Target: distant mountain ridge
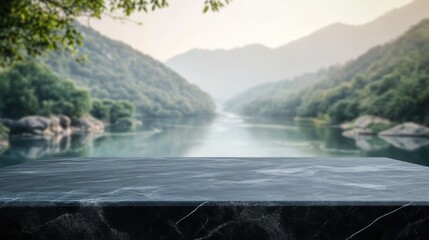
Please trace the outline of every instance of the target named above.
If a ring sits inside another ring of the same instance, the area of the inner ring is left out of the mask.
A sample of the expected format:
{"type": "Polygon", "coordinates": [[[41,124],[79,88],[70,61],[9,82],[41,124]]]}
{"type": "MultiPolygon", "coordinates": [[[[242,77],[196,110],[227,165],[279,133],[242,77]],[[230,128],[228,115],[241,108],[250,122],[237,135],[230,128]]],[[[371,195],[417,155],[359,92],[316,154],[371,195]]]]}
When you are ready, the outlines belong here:
{"type": "Polygon", "coordinates": [[[366,24],[355,26],[339,23],[333,24],[302,38],[275,49],[268,48],[261,45],[251,45],[230,50],[201,50],[195,49],[172,58],[165,63],[193,83],[197,84],[203,89],[215,97],[229,98],[250,87],[263,83],[297,76],[307,72],[311,72],[350,60],[362,54],[374,46],[385,43],[398,37],[409,28],[429,16],[429,0],[417,0],[401,8],[396,9],[366,24]]]}
{"type": "Polygon", "coordinates": [[[195,85],[188,82],[181,76],[160,62],[140,52],[121,42],[110,39],[90,28],[77,24],[77,28],[84,35],[84,44],[79,49],[80,53],[87,56],[88,60],[82,64],[78,63],[67,54],[55,53],[48,57],[41,59],[60,77],[74,81],[79,85],[89,89],[92,97],[127,100],[135,104],[138,113],[145,116],[162,117],[171,117],[190,116],[211,114],[215,111],[215,106],[210,96],[195,85]]]}
{"type": "Polygon", "coordinates": [[[429,18],[420,22],[394,41],[373,48],[357,58],[340,67],[332,68],[328,71],[305,75],[294,81],[282,81],[275,83],[260,85],[234,98],[231,102],[231,110],[244,115],[255,116],[264,116],[314,118],[333,123],[340,123],[352,120],[363,115],[373,115],[383,117],[395,122],[404,122],[411,121],[429,125],[429,18]],[[303,84],[298,83],[308,83],[307,87],[303,84]]]}

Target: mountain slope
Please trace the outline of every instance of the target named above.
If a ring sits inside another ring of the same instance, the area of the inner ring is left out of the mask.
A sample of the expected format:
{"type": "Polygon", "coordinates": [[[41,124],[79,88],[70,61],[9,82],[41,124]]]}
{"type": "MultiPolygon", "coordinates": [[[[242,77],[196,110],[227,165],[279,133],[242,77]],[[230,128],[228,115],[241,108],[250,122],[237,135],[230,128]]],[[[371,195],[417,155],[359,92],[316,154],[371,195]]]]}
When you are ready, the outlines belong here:
{"type": "Polygon", "coordinates": [[[221,50],[210,51],[206,50],[194,50],[174,57],[166,62],[168,66],[187,78],[190,82],[196,83],[215,97],[229,98],[245,89],[258,84],[297,76],[302,74],[347,61],[356,57],[376,45],[385,43],[403,34],[408,28],[429,16],[429,0],[417,0],[402,8],[394,10],[371,22],[360,26],[354,26],[337,23],[324,28],[310,35],[275,49],[271,49],[261,46],[253,45],[227,51],[221,50]]]}
{"type": "Polygon", "coordinates": [[[315,73],[308,73],[297,77],[293,79],[288,79],[276,82],[266,83],[253,87],[225,102],[224,109],[226,111],[233,112],[245,115],[261,116],[268,115],[274,116],[275,115],[285,115],[286,113],[284,108],[280,109],[275,109],[283,104],[270,104],[274,101],[285,99],[285,96],[291,96],[306,88],[316,84],[318,82],[328,76],[340,67],[332,67],[328,69],[323,69],[315,73]]]}
{"type": "MultiPolygon", "coordinates": [[[[327,117],[334,122],[341,122],[353,119],[362,114],[376,115],[396,121],[413,121],[429,125],[429,19],[423,21],[409,30],[402,36],[393,42],[373,48],[362,56],[338,69],[330,72],[320,81],[313,86],[304,89],[293,94],[286,94],[277,98],[269,98],[273,93],[269,92],[255,100],[248,101],[240,106],[241,111],[249,115],[253,115],[252,109],[271,109],[262,114],[271,115],[286,115],[292,117],[296,116],[310,118],[327,117]]],[[[266,86],[261,86],[262,91],[266,86]]]]}
{"type": "Polygon", "coordinates": [[[209,95],[204,92],[197,86],[189,83],[182,77],[161,63],[148,56],[143,54],[120,42],[112,40],[87,27],[76,25],[83,34],[85,39],[83,47],[79,49],[80,53],[85,54],[88,58],[87,62],[78,63],[68,56],[56,53],[44,59],[45,63],[60,76],[76,81],[78,85],[88,88],[93,97],[129,100],[137,106],[137,112],[145,116],[169,117],[174,116],[189,116],[211,114],[215,107],[209,95]]]}

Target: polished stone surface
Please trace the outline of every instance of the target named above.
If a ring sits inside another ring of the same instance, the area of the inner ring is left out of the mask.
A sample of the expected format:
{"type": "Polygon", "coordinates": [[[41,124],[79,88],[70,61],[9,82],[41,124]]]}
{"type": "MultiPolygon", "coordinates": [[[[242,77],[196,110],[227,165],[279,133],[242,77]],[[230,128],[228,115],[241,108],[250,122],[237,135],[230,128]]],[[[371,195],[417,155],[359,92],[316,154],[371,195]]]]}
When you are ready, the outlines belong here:
{"type": "Polygon", "coordinates": [[[0,239],[230,239],[429,239],[429,168],[386,158],[143,158],[108,158],[68,159],[62,158],[31,162],[0,169],[0,239]]]}
{"type": "Polygon", "coordinates": [[[118,202],[221,201],[264,201],[297,202],[384,202],[429,202],[429,168],[386,158],[143,158],[61,158],[29,162],[0,169],[0,202],[10,202],[14,203],[25,202],[91,202],[114,203],[118,202]]]}
{"type": "Polygon", "coordinates": [[[15,207],[9,206],[0,208],[0,239],[211,239],[286,239],[290,240],[311,239],[387,239],[429,239],[429,206],[407,204],[403,205],[375,206],[336,206],[300,205],[294,206],[278,204],[237,204],[233,202],[227,204],[203,203],[197,204],[173,204],[158,206],[100,206],[96,204],[88,204],[80,206],[39,206],[15,207]]]}

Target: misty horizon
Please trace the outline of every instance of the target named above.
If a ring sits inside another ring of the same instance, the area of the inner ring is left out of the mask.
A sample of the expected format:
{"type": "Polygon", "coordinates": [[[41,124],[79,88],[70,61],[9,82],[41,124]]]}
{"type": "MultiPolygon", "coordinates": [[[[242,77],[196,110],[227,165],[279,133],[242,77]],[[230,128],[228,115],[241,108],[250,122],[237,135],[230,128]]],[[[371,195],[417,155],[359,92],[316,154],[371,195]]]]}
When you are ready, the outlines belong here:
{"type": "MultiPolygon", "coordinates": [[[[89,22],[91,27],[110,38],[121,41],[144,53],[164,62],[174,57],[185,53],[193,49],[209,50],[232,50],[241,48],[251,45],[262,45],[267,48],[274,49],[305,37],[321,29],[334,24],[340,24],[358,26],[368,23],[390,12],[410,4],[413,0],[380,1],[376,3],[368,1],[361,1],[357,3],[338,2],[337,0],[331,0],[325,6],[321,7],[318,2],[308,1],[301,3],[296,3],[274,0],[271,4],[267,3],[265,7],[256,8],[257,2],[247,2],[234,1],[223,11],[216,14],[201,14],[201,7],[196,3],[193,7],[188,1],[182,5],[171,3],[169,8],[157,12],[144,15],[133,15],[130,19],[136,22],[142,22],[142,26],[132,22],[114,20],[106,17],[101,20],[93,20],[89,22]],[[258,14],[258,10],[267,20],[262,17],[256,19],[266,25],[256,26],[248,30],[245,26],[253,24],[254,14],[258,14]],[[302,10],[294,13],[293,18],[281,20],[283,15],[287,15],[291,6],[302,10]],[[211,35],[207,32],[206,27],[214,23],[224,23],[224,25],[214,25],[216,32],[211,35]],[[191,14],[184,15],[182,11],[190,6],[191,14]],[[236,21],[235,16],[240,16],[240,22],[230,25],[236,21]],[[177,14],[181,17],[181,21],[176,21],[177,14]],[[260,36],[267,35],[266,40],[260,36]],[[201,22],[197,27],[196,21],[201,22]],[[200,43],[194,39],[201,39],[200,43]],[[333,9],[342,9],[337,12],[333,9]],[[243,14],[247,11],[252,14],[243,14]],[[294,14],[304,14],[304,16],[296,15],[294,14]],[[160,23],[158,19],[164,19],[160,23]],[[257,29],[258,33],[252,33],[257,29]],[[308,16],[309,12],[314,12],[308,16]]],[[[86,24],[88,19],[82,18],[81,23],[86,24]]]]}

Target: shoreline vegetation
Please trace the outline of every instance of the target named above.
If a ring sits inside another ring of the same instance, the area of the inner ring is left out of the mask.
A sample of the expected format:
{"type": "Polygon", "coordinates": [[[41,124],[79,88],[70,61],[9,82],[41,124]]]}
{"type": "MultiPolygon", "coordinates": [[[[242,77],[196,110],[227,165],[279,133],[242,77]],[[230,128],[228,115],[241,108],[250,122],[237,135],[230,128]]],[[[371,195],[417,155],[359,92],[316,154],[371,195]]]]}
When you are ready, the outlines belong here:
{"type": "Polygon", "coordinates": [[[31,61],[18,63],[0,73],[0,122],[3,126],[0,133],[3,135],[14,135],[19,134],[39,136],[59,135],[57,134],[68,135],[72,131],[103,132],[105,124],[127,124],[131,126],[138,121],[133,120],[135,112],[134,107],[131,103],[123,100],[101,100],[92,98],[87,90],[76,86],[73,82],[61,79],[60,77],[50,71],[46,66],[31,61]]]}
{"type": "Polygon", "coordinates": [[[400,37],[386,44],[375,47],[356,59],[341,66],[336,66],[317,72],[296,77],[293,81],[287,80],[257,86],[232,99],[226,104],[227,110],[246,116],[270,116],[280,118],[293,118],[297,121],[310,121],[316,124],[340,126],[347,122],[352,123],[362,119],[384,119],[390,124],[375,123],[363,128],[350,127],[349,132],[344,135],[350,136],[370,134],[374,135],[381,134],[385,135],[429,137],[427,133],[429,124],[429,90],[428,86],[429,78],[429,72],[427,67],[429,62],[429,18],[414,26],[400,37]]]}
{"type": "Polygon", "coordinates": [[[78,62],[68,53],[56,52],[40,57],[17,62],[5,68],[0,68],[0,151],[7,148],[9,136],[21,135],[26,137],[45,138],[81,133],[103,132],[106,126],[114,126],[116,130],[127,131],[132,130],[143,124],[140,119],[153,118],[176,118],[213,115],[215,110],[215,106],[210,96],[194,85],[189,83],[176,73],[154,59],[133,49],[125,44],[108,38],[89,28],[76,23],[76,27],[85,35],[84,45],[79,48],[79,53],[88,58],[82,62],[78,62]]]}
{"type": "Polygon", "coordinates": [[[345,137],[354,139],[360,136],[368,136],[391,137],[406,137],[429,138],[429,128],[423,125],[413,122],[393,122],[387,119],[370,115],[363,115],[351,121],[342,123],[343,124],[333,124],[328,117],[308,118],[296,117],[292,119],[296,122],[305,122],[320,126],[338,127],[345,131],[341,134],[345,137]]]}
{"type": "Polygon", "coordinates": [[[71,80],[78,86],[86,89],[93,98],[101,100],[125,101],[133,105],[136,114],[146,117],[185,117],[212,114],[215,110],[215,105],[211,97],[197,86],[190,83],[181,76],[160,62],[119,41],[110,39],[90,28],[76,23],[76,27],[85,37],[82,46],[78,48],[79,54],[87,58],[82,62],[76,62],[72,56],[59,52],[55,52],[46,56],[39,58],[40,62],[46,64],[51,71],[62,78],[71,80]]]}

